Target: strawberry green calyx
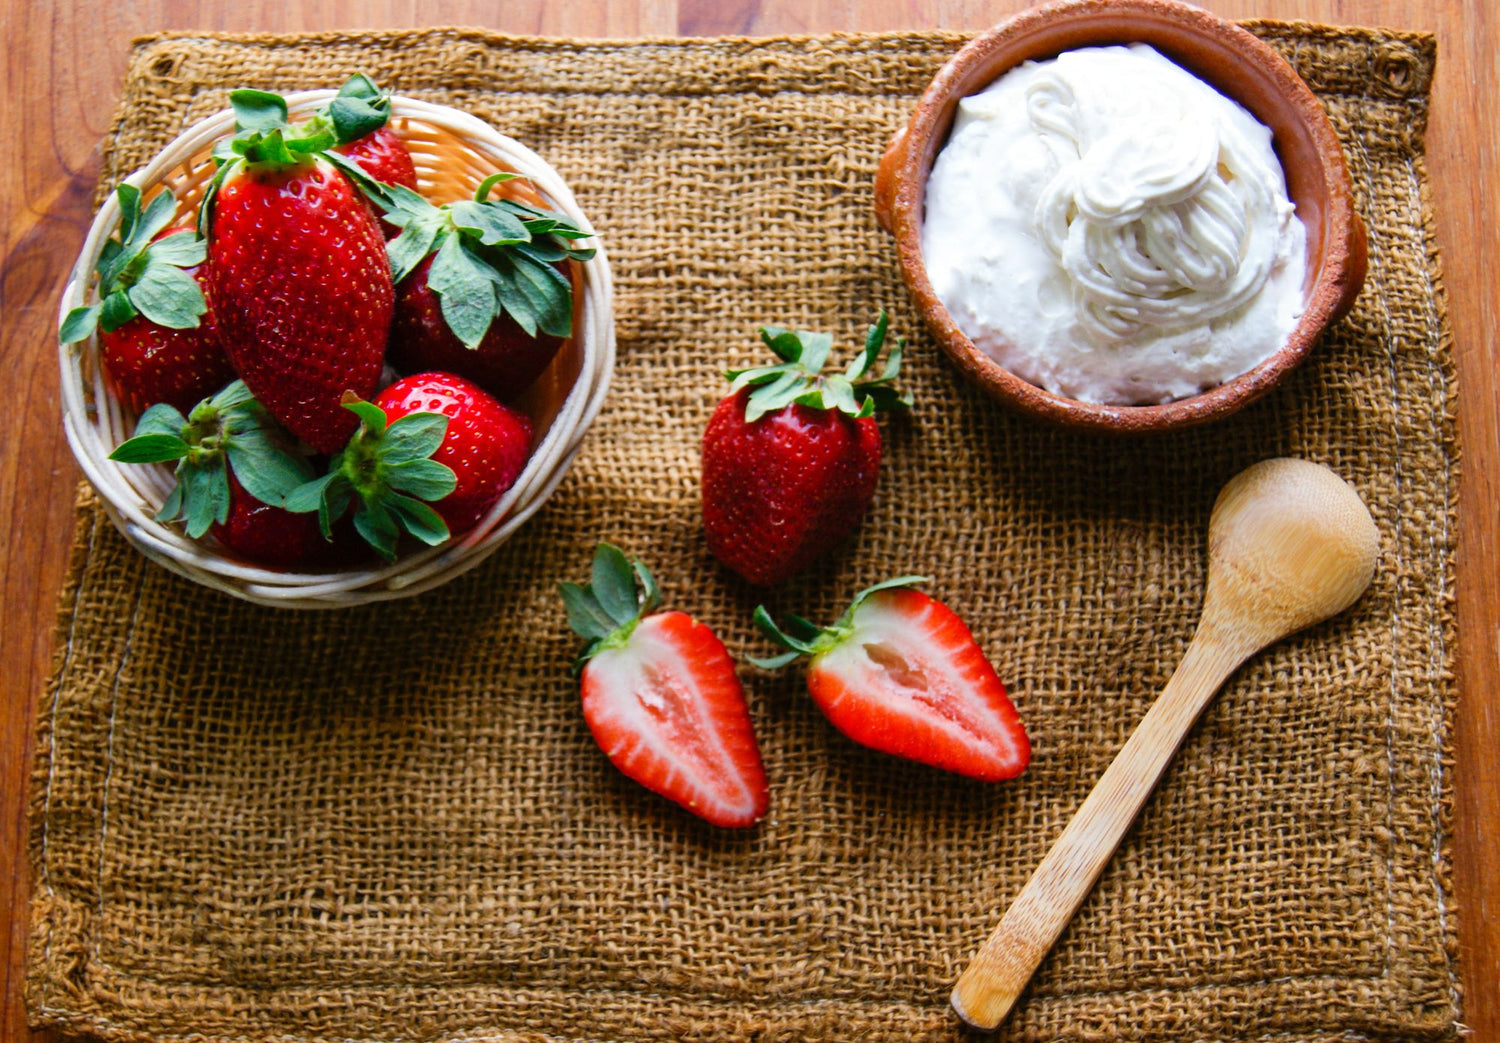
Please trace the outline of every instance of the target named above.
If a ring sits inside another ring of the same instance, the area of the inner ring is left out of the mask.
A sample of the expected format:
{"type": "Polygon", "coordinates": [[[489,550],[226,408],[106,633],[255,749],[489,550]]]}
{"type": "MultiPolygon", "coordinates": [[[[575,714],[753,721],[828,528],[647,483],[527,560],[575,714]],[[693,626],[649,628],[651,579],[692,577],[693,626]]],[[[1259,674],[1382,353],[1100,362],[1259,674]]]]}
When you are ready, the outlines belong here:
{"type": "Polygon", "coordinates": [[[883,590],[916,586],[931,581],[928,576],[904,575],[878,583],[857,593],[846,612],[831,626],[822,628],[799,616],[788,615],[785,630],[777,625],[763,604],[756,607],[753,621],[766,637],[788,651],[770,658],[745,657],[754,665],[764,670],[776,670],[803,656],[814,657],[826,652],[850,637],[853,632],[852,622],[855,611],[868,597],[883,590]]]}
{"type": "Polygon", "coordinates": [[[110,459],[128,463],[163,463],[177,459],[176,484],[156,517],[160,521],[184,521],[188,537],[201,537],[213,524],[226,522],[230,504],[229,469],[253,498],[273,506],[280,506],[285,495],[312,477],[312,469],[306,460],[290,451],[291,437],[279,428],[242,382],[238,380],[195,406],[187,417],[168,404],[154,405],[139,418],[135,435],[111,452],[110,459]]]}
{"type": "Polygon", "coordinates": [[[906,341],[899,337],[889,352],[879,377],[868,377],[885,343],[888,330],[888,317],[883,309],[867,334],[864,348],[842,374],[821,374],[834,339],[828,334],[767,326],[760,329],[761,340],[782,360],[782,364],[727,371],[734,392],[753,386],[746,405],[746,423],[752,423],[764,415],[794,404],[828,410],[838,410],[859,419],[880,412],[909,409],[911,396],[897,391],[892,385],[899,372],[906,341]]]}
{"type": "Polygon", "coordinates": [[[451,536],[447,524],[425,501],[439,500],[453,492],[457,482],[452,468],[429,458],[442,443],[449,417],[439,413],[414,411],[388,424],[385,410],[346,391],[342,404],[361,418],[361,426],[332,460],[327,473],[290,491],[282,505],[292,513],[317,512],[324,538],[332,539],[332,523],[352,508],[354,528],[387,561],[395,559],[397,539],[405,532],[433,547],[451,536]]]}
{"type": "Polygon", "coordinates": [[[571,281],[553,265],[566,260],[586,261],[596,250],[573,244],[593,234],[559,214],[504,198],[488,199],[492,187],[521,175],[500,172],[483,180],[472,199],[436,206],[402,185],[360,186],[384,211],[385,220],[402,230],[387,246],[395,281],[399,283],[429,255],[434,255],[427,284],[438,296],[445,323],[457,338],[470,349],[476,349],[495,320],[508,313],[528,336],[535,338],[539,332],[562,338],[571,334],[573,306],[571,281]]]}
{"type": "Polygon", "coordinates": [[[285,99],[277,93],[251,89],[241,89],[230,92],[229,100],[235,115],[236,134],[216,143],[212,155],[218,169],[207,188],[198,212],[199,238],[206,237],[210,217],[220,186],[233,172],[242,167],[257,169],[287,169],[297,167],[319,158],[333,159],[331,150],[341,142],[330,119],[318,115],[297,124],[289,123],[289,111],[285,99]]]}
{"type": "Polygon", "coordinates": [[[172,223],[177,201],[170,191],[162,190],[142,209],[139,189],[124,183],[115,189],[121,215],[119,234],[106,242],[94,269],[98,277],[99,303],[71,310],[60,327],[60,342],[73,343],[87,338],[97,327],[108,334],[141,314],[158,326],[176,329],[196,328],[208,307],[199,285],[188,270],[204,262],[207,248],[202,240],[187,230],[158,239],[154,238],[172,223]]]}
{"type": "Polygon", "coordinates": [[[587,641],[575,662],[573,672],[577,675],[588,660],[605,649],[623,646],[641,619],[651,614],[661,604],[660,590],[651,572],[641,561],[628,559],[621,549],[601,541],[594,552],[590,584],[560,583],[559,590],[567,610],[570,627],[587,641]]]}
{"type": "Polygon", "coordinates": [[[333,130],[337,144],[342,145],[359,139],[385,126],[389,119],[391,103],[390,95],[382,90],[364,73],[356,73],[346,81],[328,105],[319,110],[318,117],[327,121],[333,130]]]}

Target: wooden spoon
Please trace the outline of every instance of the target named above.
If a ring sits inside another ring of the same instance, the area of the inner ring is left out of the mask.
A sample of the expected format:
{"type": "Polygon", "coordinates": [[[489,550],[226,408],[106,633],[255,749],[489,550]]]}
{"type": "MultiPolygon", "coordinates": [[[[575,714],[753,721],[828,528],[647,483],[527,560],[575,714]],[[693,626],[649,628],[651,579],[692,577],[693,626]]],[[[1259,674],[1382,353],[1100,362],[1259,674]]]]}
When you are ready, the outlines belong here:
{"type": "Polygon", "coordinates": [[[1331,470],[1305,460],[1281,458],[1259,462],[1234,477],[1220,493],[1210,517],[1207,591],[1199,626],[1176,672],[958,981],[950,999],[955,1010],[969,1025],[993,1030],[1009,1012],[1038,965],[1081,904],[1193,724],[1225,680],[1251,655],[1292,633],[1337,614],[1357,600],[1373,578],[1378,546],[1377,528],[1357,493],[1331,470]]]}

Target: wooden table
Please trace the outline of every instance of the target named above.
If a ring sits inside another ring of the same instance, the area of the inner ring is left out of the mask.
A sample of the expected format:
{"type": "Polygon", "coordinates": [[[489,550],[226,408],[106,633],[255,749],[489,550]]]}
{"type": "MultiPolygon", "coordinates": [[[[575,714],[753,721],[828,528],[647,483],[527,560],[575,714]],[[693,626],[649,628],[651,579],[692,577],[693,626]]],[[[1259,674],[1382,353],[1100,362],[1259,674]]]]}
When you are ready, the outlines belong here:
{"type": "MultiPolygon", "coordinates": [[[[90,202],[99,167],[98,142],[110,126],[132,37],[162,29],[293,31],[357,27],[401,28],[429,24],[427,8],[396,0],[309,2],[141,0],[127,4],[17,3],[0,12],[7,104],[0,107],[0,135],[9,153],[0,167],[0,380],[9,405],[0,412],[0,514],[10,535],[0,552],[0,692],[0,1006],[0,1043],[54,1039],[28,1030],[22,998],[28,890],[24,810],[36,700],[48,674],[55,598],[65,569],[77,470],[62,436],[55,350],[55,303],[91,218],[90,202]]],[[[1500,158],[1496,129],[1500,100],[1495,57],[1500,51],[1500,7],[1492,0],[1203,0],[1204,6],[1229,17],[1291,18],[1436,31],[1440,55],[1427,149],[1460,378],[1459,425],[1464,448],[1458,577],[1460,647],[1455,852],[1467,1021],[1481,1043],[1500,1042],[1500,621],[1500,453],[1500,390],[1495,343],[1500,262],[1493,230],[1500,201],[1500,158]]],[[[487,27],[511,33],[616,37],[984,27],[1027,5],[1023,0],[587,0],[458,0],[429,15],[446,23],[487,27]]]]}

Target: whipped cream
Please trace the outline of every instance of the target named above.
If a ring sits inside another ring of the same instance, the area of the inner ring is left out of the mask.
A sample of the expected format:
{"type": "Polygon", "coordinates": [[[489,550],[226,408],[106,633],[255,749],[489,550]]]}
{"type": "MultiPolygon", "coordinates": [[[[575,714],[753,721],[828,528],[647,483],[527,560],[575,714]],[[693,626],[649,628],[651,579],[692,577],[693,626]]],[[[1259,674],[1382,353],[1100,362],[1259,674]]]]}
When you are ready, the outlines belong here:
{"type": "Polygon", "coordinates": [[[938,155],[928,180],[922,242],[926,274],[955,322],[980,349],[1014,374],[1056,394],[1093,403],[1148,404],[1189,396],[1245,373],[1281,347],[1302,313],[1306,232],[1290,201],[1270,130],[1239,105],[1144,44],[1076,49],[1050,60],[1026,62],[960,103],[949,140],[938,155]]]}

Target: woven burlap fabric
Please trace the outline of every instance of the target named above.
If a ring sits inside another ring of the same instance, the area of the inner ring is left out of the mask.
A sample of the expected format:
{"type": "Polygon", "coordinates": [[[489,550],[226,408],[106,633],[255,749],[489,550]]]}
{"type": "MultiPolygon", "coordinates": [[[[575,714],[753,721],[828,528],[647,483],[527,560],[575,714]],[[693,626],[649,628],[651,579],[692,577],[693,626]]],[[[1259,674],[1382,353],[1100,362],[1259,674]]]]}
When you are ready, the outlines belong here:
{"type": "Polygon", "coordinates": [[[1383,539],[1376,583],[1353,610],[1252,660],[1208,711],[1001,1036],[1018,1040],[1442,1039],[1455,1033],[1460,1002],[1448,846],[1454,384],[1422,156],[1434,50],[1429,37],[1258,23],[1322,98],[1345,147],[1372,253],[1361,302],[1286,386],[1235,418],[1186,434],[1127,443],[1044,430],[1005,412],[962,382],[919,325],[871,209],[870,183],[881,148],[961,36],[940,33],[684,42],[572,43],[446,31],[302,38],[170,36],[140,42],[104,152],[106,187],[243,84],[286,90],[336,84],[355,68],[402,92],[469,110],[536,148],[561,171],[604,237],[616,277],[620,356],[610,397],[571,472],[548,504],[487,564],[439,591],[405,602],[307,616],[249,606],[181,581],[130,549],[85,496],[61,610],[55,678],[41,702],[31,820],[34,902],[28,996],[33,1021],[119,1040],[944,1040],[964,1037],[945,1004],[951,983],[1158,691],[1188,643],[1203,591],[1206,522],[1216,490],[1237,470],[1268,455],[1296,454],[1332,463],[1370,503],[1383,539]],[[798,676],[742,672],[773,791],[770,817],[752,832],[715,831],[617,774],[581,721],[557,581],[583,578],[596,540],[614,539],[655,566],[669,604],[711,623],[735,653],[766,651],[749,624],[755,603],[830,620],[859,586],[916,571],[967,619],[1012,692],[1034,742],[1034,764],[1017,782],[980,785],[856,748],[831,729],[807,700],[798,676]],[[764,358],[754,328],[767,321],[833,331],[850,351],[880,305],[912,341],[904,379],[918,401],[912,416],[888,421],[879,495],[859,535],[804,578],[764,596],[724,573],[705,551],[698,522],[698,441],[730,365],[764,358]]]}

